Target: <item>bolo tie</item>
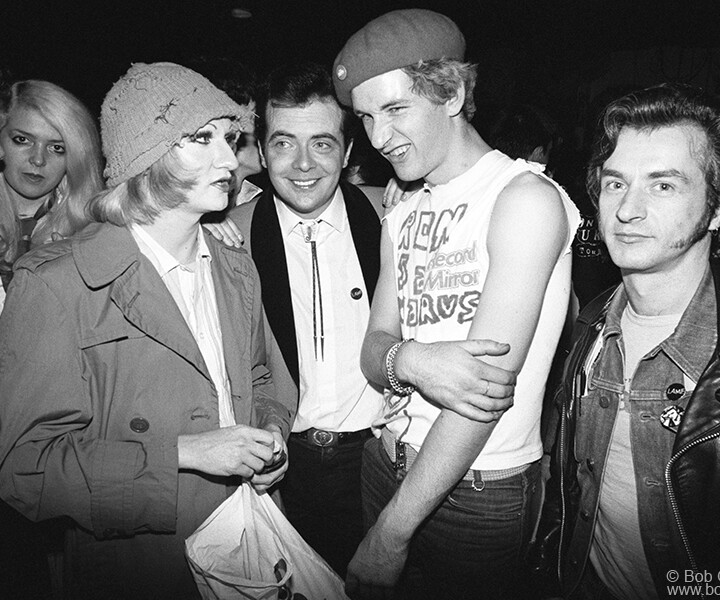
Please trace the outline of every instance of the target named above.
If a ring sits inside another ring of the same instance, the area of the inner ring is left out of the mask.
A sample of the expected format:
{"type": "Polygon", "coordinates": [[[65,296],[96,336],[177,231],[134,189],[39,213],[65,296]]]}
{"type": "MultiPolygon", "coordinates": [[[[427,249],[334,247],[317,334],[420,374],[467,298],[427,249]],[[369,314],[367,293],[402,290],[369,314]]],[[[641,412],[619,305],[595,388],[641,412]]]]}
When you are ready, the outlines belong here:
{"type": "Polygon", "coordinates": [[[318,263],[315,237],[314,233],[318,223],[314,222],[310,224],[302,223],[304,234],[304,241],[310,244],[311,252],[313,293],[313,308],[312,312],[313,320],[313,335],[315,360],[317,360],[318,356],[318,336],[320,341],[320,352],[321,360],[324,360],[324,326],[322,296],[320,278],[319,264],[318,263]],[[319,315],[319,333],[318,330],[318,313],[319,315]]]}

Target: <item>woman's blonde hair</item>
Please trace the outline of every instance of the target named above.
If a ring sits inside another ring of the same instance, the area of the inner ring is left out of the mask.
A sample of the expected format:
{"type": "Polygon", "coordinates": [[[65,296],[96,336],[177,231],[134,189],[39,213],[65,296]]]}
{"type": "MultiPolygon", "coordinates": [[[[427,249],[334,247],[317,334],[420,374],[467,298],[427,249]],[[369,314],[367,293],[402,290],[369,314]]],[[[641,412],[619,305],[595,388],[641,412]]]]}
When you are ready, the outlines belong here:
{"type": "Polygon", "coordinates": [[[150,224],[163,212],[177,207],[187,201],[187,192],[195,185],[197,174],[186,168],[178,156],[177,145],[172,148],[145,170],[114,187],[109,188],[95,195],[88,203],[88,213],[94,221],[112,223],[119,226],[127,226],[133,224],[150,224]]]}
{"type": "MultiPolygon", "coordinates": [[[[102,173],[102,160],[99,135],[94,119],[87,109],[73,94],[50,82],[37,80],[19,81],[0,93],[0,131],[5,126],[9,115],[14,108],[20,106],[35,110],[53,127],[61,134],[65,146],[66,172],[50,200],[49,212],[35,228],[32,235],[32,245],[38,245],[51,241],[55,238],[70,236],[91,221],[86,209],[87,202],[103,188],[102,173]]],[[[0,258],[11,264],[18,257],[20,238],[20,223],[11,198],[7,197],[6,184],[0,185],[0,258]]]]}

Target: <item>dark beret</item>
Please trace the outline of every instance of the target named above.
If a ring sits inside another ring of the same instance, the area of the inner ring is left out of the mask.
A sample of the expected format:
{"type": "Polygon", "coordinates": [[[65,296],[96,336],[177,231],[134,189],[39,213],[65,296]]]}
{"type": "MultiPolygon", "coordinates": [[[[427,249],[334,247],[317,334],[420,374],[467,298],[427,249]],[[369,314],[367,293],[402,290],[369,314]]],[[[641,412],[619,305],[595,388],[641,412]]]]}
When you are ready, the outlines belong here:
{"type": "Polygon", "coordinates": [[[335,60],[333,70],[333,79],[338,99],[345,105],[351,105],[351,92],[354,87],[375,76],[397,69],[416,64],[420,61],[444,58],[463,60],[465,52],[465,40],[457,25],[449,18],[433,11],[421,9],[407,9],[389,12],[375,19],[351,36],[335,60]]]}

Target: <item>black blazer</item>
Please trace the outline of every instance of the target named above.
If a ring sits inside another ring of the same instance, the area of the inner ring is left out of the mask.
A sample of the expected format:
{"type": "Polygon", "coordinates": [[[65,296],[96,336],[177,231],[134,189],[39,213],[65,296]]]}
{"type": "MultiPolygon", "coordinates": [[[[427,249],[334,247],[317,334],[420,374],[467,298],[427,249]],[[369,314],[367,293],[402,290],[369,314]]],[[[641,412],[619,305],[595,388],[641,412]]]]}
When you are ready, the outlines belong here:
{"type": "MultiPolygon", "coordinates": [[[[249,234],[250,250],[259,272],[262,288],[262,299],[268,321],[279,346],[285,362],[295,384],[299,386],[299,366],[294,318],[284,245],[279,222],[273,199],[275,191],[270,187],[262,193],[257,200],[232,210],[230,216],[246,234],[248,218],[250,222],[249,234]]],[[[367,301],[371,303],[379,273],[380,263],[380,239],[381,227],[376,211],[363,192],[351,184],[340,183],[352,236],[368,295],[367,301]]]]}

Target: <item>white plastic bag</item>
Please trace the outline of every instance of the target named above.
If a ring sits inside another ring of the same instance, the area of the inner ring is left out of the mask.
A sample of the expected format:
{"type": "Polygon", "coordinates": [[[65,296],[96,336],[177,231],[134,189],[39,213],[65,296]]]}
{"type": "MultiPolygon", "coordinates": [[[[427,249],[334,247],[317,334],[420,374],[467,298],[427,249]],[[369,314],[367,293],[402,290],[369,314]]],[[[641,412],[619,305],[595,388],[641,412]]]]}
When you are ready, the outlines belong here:
{"type": "Polygon", "coordinates": [[[270,600],[290,600],[292,594],[300,593],[310,600],[348,600],[345,594],[343,581],[305,541],[292,526],[267,494],[258,495],[247,482],[216,509],[186,541],[186,554],[198,588],[204,600],[236,600],[247,599],[270,600]]]}

